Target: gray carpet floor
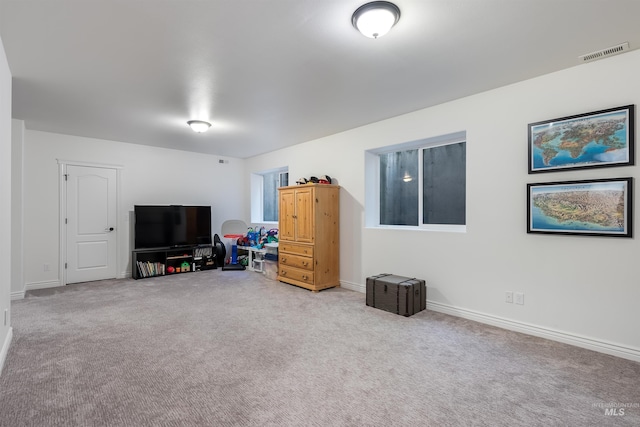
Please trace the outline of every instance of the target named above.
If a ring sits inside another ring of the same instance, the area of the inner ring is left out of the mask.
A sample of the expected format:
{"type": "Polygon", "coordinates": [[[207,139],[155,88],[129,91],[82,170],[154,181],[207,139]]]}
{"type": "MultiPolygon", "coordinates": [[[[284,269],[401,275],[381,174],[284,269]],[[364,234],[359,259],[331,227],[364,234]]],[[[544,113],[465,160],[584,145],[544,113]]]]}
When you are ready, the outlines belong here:
{"type": "Polygon", "coordinates": [[[213,270],[144,280],[110,280],[29,292],[26,299],[12,302],[13,340],[0,381],[0,426],[536,426],[640,426],[640,364],[602,354],[429,311],[406,318],[365,306],[365,295],[338,288],[316,293],[270,280],[257,273],[213,270]],[[622,415],[606,415],[604,405],[629,404],[622,415]]]}

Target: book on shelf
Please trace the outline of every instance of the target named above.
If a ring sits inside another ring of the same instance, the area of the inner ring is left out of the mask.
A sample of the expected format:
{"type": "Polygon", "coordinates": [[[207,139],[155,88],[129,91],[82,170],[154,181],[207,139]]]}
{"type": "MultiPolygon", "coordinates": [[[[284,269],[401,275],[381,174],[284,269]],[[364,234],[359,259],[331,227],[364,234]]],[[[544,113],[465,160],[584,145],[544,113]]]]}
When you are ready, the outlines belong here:
{"type": "Polygon", "coordinates": [[[137,266],[139,273],[140,277],[150,277],[164,275],[165,273],[165,265],[159,262],[141,261],[137,261],[137,266]]]}

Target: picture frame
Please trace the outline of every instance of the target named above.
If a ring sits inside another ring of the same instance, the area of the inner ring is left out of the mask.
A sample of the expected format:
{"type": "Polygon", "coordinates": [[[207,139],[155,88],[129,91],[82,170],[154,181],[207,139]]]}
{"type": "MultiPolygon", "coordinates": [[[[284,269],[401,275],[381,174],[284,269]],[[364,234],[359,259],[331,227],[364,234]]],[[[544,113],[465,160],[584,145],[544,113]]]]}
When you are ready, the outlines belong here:
{"type": "Polygon", "coordinates": [[[563,234],[593,236],[625,237],[632,238],[632,195],[633,177],[625,178],[601,179],[527,184],[527,233],[563,234]]]}
{"type": "Polygon", "coordinates": [[[588,168],[624,166],[635,165],[635,105],[623,106],[528,124],[528,173],[554,172],[588,168]]]}

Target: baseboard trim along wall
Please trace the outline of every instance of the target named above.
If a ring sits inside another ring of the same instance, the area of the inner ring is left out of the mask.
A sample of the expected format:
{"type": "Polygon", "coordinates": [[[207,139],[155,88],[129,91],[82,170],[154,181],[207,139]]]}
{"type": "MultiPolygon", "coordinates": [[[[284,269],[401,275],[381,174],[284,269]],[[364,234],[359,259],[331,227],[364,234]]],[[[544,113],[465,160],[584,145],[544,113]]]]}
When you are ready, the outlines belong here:
{"type": "Polygon", "coordinates": [[[9,327],[7,335],[0,351],[0,375],[1,375],[9,349],[12,339],[12,329],[13,328],[9,327]]]}
{"type": "Polygon", "coordinates": [[[11,292],[11,300],[17,300],[24,299],[26,290],[21,290],[23,291],[17,291],[11,292]]]}
{"type": "Polygon", "coordinates": [[[47,281],[37,282],[27,283],[25,287],[25,291],[40,289],[56,287],[62,286],[58,280],[53,280],[55,281],[47,281]]]}
{"type": "Polygon", "coordinates": [[[362,293],[366,293],[366,287],[364,284],[360,284],[346,281],[340,281],[340,287],[350,290],[362,293]]]}
{"type": "Polygon", "coordinates": [[[513,331],[548,339],[607,354],[635,361],[640,363],[640,349],[632,348],[564,332],[499,317],[431,301],[427,301],[427,309],[467,319],[513,331]]]}
{"type": "MultiPolygon", "coordinates": [[[[431,310],[454,316],[459,317],[502,328],[567,344],[635,361],[640,363],[640,349],[628,347],[564,332],[482,313],[432,301],[427,300],[427,310],[431,310]]],[[[339,282],[343,288],[363,293],[366,293],[366,285],[344,281],[339,282]]]]}

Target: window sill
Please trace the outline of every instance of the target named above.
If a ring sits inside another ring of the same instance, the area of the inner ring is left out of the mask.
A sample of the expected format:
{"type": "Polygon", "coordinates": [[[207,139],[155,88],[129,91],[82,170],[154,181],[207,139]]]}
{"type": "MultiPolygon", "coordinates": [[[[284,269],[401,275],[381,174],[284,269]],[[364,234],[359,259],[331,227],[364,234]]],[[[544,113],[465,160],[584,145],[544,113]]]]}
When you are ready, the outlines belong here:
{"type": "Polygon", "coordinates": [[[402,226],[380,225],[375,226],[366,226],[365,229],[388,230],[417,231],[438,232],[461,233],[466,233],[466,225],[435,225],[413,226],[402,226]]]}

